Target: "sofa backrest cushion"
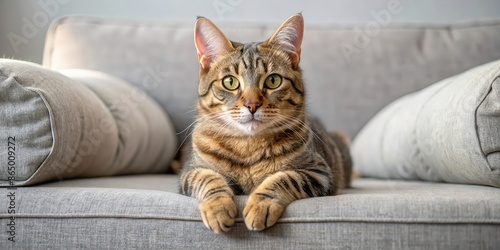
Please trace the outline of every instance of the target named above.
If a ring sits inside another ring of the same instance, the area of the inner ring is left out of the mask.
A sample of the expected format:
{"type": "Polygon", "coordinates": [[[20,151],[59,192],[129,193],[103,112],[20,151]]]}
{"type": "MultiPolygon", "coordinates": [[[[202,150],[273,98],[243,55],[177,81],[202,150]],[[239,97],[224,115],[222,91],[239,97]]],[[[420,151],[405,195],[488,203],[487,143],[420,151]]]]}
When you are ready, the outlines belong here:
{"type": "MultiPolygon", "coordinates": [[[[303,42],[301,64],[308,94],[308,102],[311,113],[323,121],[329,130],[343,130],[353,137],[374,114],[390,102],[404,95],[421,89],[437,81],[459,73],[471,68],[500,58],[500,21],[476,22],[449,25],[391,25],[375,20],[359,26],[339,26],[335,25],[309,26],[305,15],[306,28],[303,42]]],[[[159,21],[126,20],[86,17],[69,17],[60,19],[53,24],[48,32],[44,54],[44,65],[53,69],[79,68],[103,71],[123,79],[148,92],[172,117],[177,132],[184,130],[194,120],[199,66],[193,39],[194,17],[192,23],[175,23],[159,21]]],[[[280,24],[244,23],[217,23],[222,31],[232,40],[244,42],[266,40],[280,24]]]]}

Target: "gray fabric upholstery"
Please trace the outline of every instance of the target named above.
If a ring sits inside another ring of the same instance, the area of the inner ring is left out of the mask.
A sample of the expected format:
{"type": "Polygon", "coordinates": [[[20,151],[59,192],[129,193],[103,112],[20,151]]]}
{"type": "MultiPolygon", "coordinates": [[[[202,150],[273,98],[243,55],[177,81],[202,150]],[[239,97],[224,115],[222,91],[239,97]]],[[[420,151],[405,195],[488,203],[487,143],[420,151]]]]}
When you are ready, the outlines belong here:
{"type": "MultiPolygon", "coordinates": [[[[46,218],[30,218],[25,220],[22,234],[26,236],[26,241],[17,243],[7,242],[4,249],[18,249],[16,244],[23,244],[28,249],[177,249],[181,250],[190,249],[274,249],[278,250],[303,249],[432,249],[498,249],[498,239],[499,229],[498,225],[488,224],[481,224],[375,223],[353,222],[333,222],[320,224],[308,223],[284,223],[274,227],[263,233],[253,233],[248,231],[242,223],[237,223],[229,235],[222,235],[208,234],[207,229],[199,222],[144,218],[136,219],[110,218],[66,218],[62,219],[46,218]],[[56,228],[57,235],[49,232],[56,228]]],[[[3,218],[0,223],[7,222],[3,218]]]]}
{"type": "Polygon", "coordinates": [[[166,171],[177,147],[176,137],[172,125],[162,109],[146,95],[121,80],[103,73],[81,70],[64,71],[67,77],[57,72],[49,70],[35,64],[0,58],[0,113],[2,118],[0,122],[0,142],[6,146],[10,137],[15,137],[15,149],[2,146],[0,152],[2,163],[0,170],[0,186],[31,185],[51,180],[64,179],[79,177],[108,176],[120,174],[145,173],[157,173],[166,171]],[[3,167],[4,162],[15,166],[12,172],[7,166],[3,167]]]}
{"type": "MultiPolygon", "coordinates": [[[[50,111],[43,96],[38,91],[25,88],[8,70],[5,65],[6,61],[0,59],[0,141],[2,144],[0,151],[0,161],[2,164],[0,170],[0,180],[4,183],[17,180],[27,180],[37,169],[43,162],[50,152],[53,144],[51,126],[50,111]]],[[[38,76],[33,76],[32,80],[37,81],[41,78],[38,76]]]]}
{"type": "MultiPolygon", "coordinates": [[[[300,249],[365,248],[369,245],[373,248],[403,248],[408,247],[423,248],[474,248],[493,249],[500,244],[500,214],[495,211],[500,205],[499,189],[490,187],[403,181],[388,181],[364,179],[354,180],[353,189],[346,189],[338,196],[307,199],[294,202],[289,206],[276,226],[262,232],[251,232],[246,229],[240,214],[234,228],[226,235],[216,235],[205,228],[201,220],[195,199],[174,193],[156,190],[164,190],[164,185],[170,185],[177,182],[177,176],[170,175],[137,176],[133,179],[138,183],[155,182],[159,186],[149,186],[150,190],[128,189],[123,185],[123,181],[110,181],[118,184],[107,188],[95,188],[96,180],[82,180],[76,186],[74,181],[68,181],[57,188],[47,186],[20,188],[15,190],[19,205],[16,211],[16,232],[20,241],[6,246],[15,248],[16,244],[38,248],[69,249],[80,247],[97,249],[187,249],[197,248],[208,249],[260,249],[300,249]],[[164,182],[156,182],[159,177],[164,182]]],[[[8,204],[6,193],[13,190],[0,189],[0,204],[8,204]]],[[[247,196],[239,196],[237,202],[240,213],[247,196]]],[[[7,224],[6,214],[0,214],[0,223],[7,224]]],[[[118,179],[129,177],[111,177],[118,179]]]]}
{"type": "MultiPolygon", "coordinates": [[[[353,189],[344,190],[339,196],[300,200],[291,204],[277,225],[262,232],[247,231],[240,214],[232,231],[226,235],[214,235],[202,224],[195,199],[175,194],[178,177],[170,175],[149,175],[80,179],[46,184],[42,186],[19,188],[15,190],[0,189],[0,204],[8,204],[8,192],[16,192],[16,242],[1,242],[1,248],[110,249],[346,249],[497,249],[500,244],[499,189],[493,187],[408,181],[354,180],[353,189]]],[[[309,95],[309,108],[324,121],[329,129],[346,130],[352,137],[382,107],[401,96],[478,65],[500,58],[500,21],[439,26],[427,25],[394,26],[382,29],[363,44],[359,31],[352,26],[307,26],[302,51],[302,64],[309,95]],[[344,56],[349,46],[356,48],[350,56],[344,56]]],[[[178,133],[193,121],[198,73],[198,67],[192,33],[193,23],[181,24],[146,21],[129,21],[79,17],[70,17],[58,21],[48,32],[43,64],[53,69],[83,68],[110,73],[146,91],[170,114],[178,133]]],[[[263,40],[274,31],[276,25],[218,23],[231,39],[244,41],[263,40]]],[[[0,209],[0,223],[5,225],[11,221],[8,214],[0,209]]],[[[242,196],[236,198],[240,212],[246,198],[242,196]]]]}
{"type": "Polygon", "coordinates": [[[89,188],[89,187],[96,188],[134,189],[138,189],[155,190],[176,193],[179,191],[179,180],[178,176],[161,174],[152,174],[150,175],[129,175],[117,177],[84,178],[61,181],[46,183],[39,186],[45,187],[66,188],[70,187],[89,188]]]}
{"type": "Polygon", "coordinates": [[[393,102],[373,118],[358,135],[353,143],[352,154],[357,169],[363,176],[387,178],[414,179],[488,185],[500,187],[500,96],[498,90],[500,86],[500,60],[474,68],[466,72],[439,82],[423,90],[403,97],[393,102]]]}
{"type": "MultiPolygon", "coordinates": [[[[67,69],[59,72],[75,81],[84,85],[94,92],[104,104],[111,115],[118,132],[112,135],[120,142],[115,146],[110,148],[109,161],[100,163],[100,169],[97,176],[122,174],[153,173],[165,173],[177,149],[177,143],[173,126],[169,118],[163,109],[144,92],[132,87],[126,82],[117,78],[101,72],[78,69],[67,69]]],[[[90,176],[96,176],[94,172],[90,176]]]]}
{"type": "MultiPolygon", "coordinates": [[[[310,110],[324,122],[329,130],[343,130],[353,138],[361,127],[381,108],[401,96],[421,89],[431,84],[474,67],[500,58],[500,21],[445,25],[426,25],[388,26],[365,38],[361,35],[366,33],[348,26],[343,27],[334,25],[318,26],[309,25],[305,16],[306,27],[302,48],[301,66],[304,72],[310,110]]],[[[193,120],[199,67],[193,40],[193,22],[177,24],[158,21],[118,20],[83,17],[67,17],[56,22],[48,32],[44,55],[44,65],[53,69],[78,68],[91,69],[106,72],[119,77],[146,91],[161,104],[171,117],[178,133],[186,128],[193,120]]],[[[238,41],[262,41],[271,35],[278,25],[253,23],[249,24],[216,22],[230,39],[238,41]]]]}

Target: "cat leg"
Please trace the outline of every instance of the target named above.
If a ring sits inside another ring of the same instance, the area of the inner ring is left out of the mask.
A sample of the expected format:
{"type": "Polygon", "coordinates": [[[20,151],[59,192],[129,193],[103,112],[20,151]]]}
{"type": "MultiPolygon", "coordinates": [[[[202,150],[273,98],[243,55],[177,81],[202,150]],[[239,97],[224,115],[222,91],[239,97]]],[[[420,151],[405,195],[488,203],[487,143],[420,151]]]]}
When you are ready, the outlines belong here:
{"type": "Polygon", "coordinates": [[[322,196],[330,194],[332,183],[331,178],[328,172],[318,169],[300,169],[298,170],[278,172],[268,177],[253,191],[248,200],[243,212],[246,225],[249,230],[261,231],[275,224],[281,216],[286,207],[293,201],[300,199],[317,196],[322,196]]]}
{"type": "Polygon", "coordinates": [[[223,176],[209,169],[198,168],[194,168],[184,173],[181,177],[181,192],[185,195],[193,197],[197,199],[199,203],[199,209],[205,226],[216,233],[227,232],[234,223],[234,219],[237,214],[237,209],[233,199],[234,195],[232,190],[228,185],[223,176]]]}

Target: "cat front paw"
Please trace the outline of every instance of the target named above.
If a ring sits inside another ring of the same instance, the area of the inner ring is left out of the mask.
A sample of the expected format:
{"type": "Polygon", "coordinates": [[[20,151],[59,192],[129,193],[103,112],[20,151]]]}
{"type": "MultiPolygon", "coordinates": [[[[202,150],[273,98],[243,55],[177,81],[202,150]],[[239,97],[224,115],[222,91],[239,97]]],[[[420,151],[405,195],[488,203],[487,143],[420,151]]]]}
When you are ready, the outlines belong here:
{"type": "Polygon", "coordinates": [[[258,194],[252,194],[249,198],[245,207],[243,213],[245,220],[246,225],[249,230],[260,231],[272,226],[276,223],[281,216],[285,208],[285,206],[281,204],[276,200],[264,197],[258,194]]]}
{"type": "Polygon", "coordinates": [[[200,203],[199,208],[205,226],[214,232],[218,234],[222,232],[228,232],[235,221],[234,219],[237,214],[237,209],[235,203],[231,197],[221,196],[204,202],[200,203]]]}

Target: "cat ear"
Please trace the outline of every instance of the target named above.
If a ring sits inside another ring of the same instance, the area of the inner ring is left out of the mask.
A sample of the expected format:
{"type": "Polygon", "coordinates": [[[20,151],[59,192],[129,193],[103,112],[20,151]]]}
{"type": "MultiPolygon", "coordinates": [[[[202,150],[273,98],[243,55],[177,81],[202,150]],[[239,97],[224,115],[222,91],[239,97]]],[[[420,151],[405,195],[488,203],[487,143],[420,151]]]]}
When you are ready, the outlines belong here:
{"type": "Polygon", "coordinates": [[[292,16],[285,21],[278,29],[269,40],[265,42],[269,44],[287,52],[291,58],[292,64],[294,68],[298,67],[298,64],[300,60],[301,50],[301,45],[303,37],[304,27],[304,21],[302,15],[299,13],[292,16]]]}
{"type": "Polygon", "coordinates": [[[222,32],[209,19],[202,17],[198,17],[197,21],[196,21],[194,34],[196,49],[197,47],[198,59],[200,64],[203,69],[208,69],[210,65],[215,59],[216,57],[226,53],[234,49],[231,43],[222,32]]]}

